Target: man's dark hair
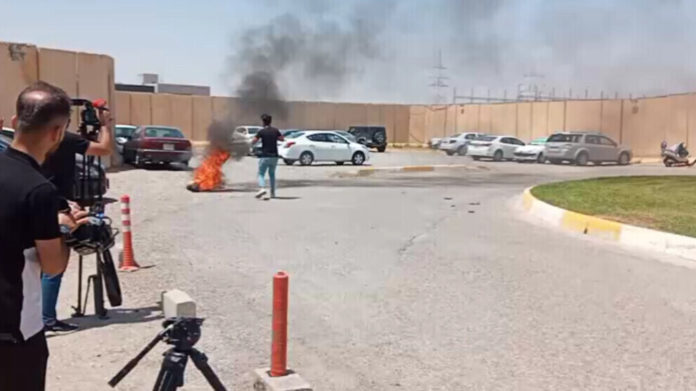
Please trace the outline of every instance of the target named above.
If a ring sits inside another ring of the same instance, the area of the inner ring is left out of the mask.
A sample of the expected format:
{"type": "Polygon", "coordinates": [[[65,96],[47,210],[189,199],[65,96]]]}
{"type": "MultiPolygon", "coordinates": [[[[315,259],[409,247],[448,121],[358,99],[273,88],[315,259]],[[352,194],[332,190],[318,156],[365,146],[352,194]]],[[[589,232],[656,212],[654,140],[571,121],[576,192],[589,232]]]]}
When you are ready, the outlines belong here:
{"type": "Polygon", "coordinates": [[[263,125],[267,126],[271,125],[272,121],[272,117],[270,115],[266,114],[262,114],[261,117],[263,124],[263,125]]]}
{"type": "Polygon", "coordinates": [[[46,126],[59,117],[69,117],[71,112],[71,100],[67,94],[61,89],[45,82],[41,81],[37,81],[24,89],[19,95],[16,103],[17,127],[19,131],[28,132],[39,130],[46,126]]]}

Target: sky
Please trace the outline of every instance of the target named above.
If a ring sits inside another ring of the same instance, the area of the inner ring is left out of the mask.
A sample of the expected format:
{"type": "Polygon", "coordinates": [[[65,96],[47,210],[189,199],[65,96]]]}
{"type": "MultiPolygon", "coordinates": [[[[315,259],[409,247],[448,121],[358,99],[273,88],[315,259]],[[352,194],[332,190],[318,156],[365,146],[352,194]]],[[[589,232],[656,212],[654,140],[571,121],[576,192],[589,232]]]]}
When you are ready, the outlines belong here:
{"type": "Polygon", "coordinates": [[[508,97],[534,86],[544,95],[590,94],[655,95],[696,90],[696,2],[688,0],[245,0],[120,0],[116,1],[36,0],[0,0],[0,40],[35,44],[40,46],[107,54],[115,58],[117,82],[138,83],[140,73],[158,73],[164,82],[210,85],[215,95],[234,95],[252,64],[246,57],[260,55],[268,61],[266,48],[289,43],[293,49],[282,58],[273,54],[272,72],[285,99],[363,102],[433,103],[438,91],[429,86],[437,72],[434,68],[438,52],[442,52],[446,88],[439,91],[446,101],[451,101],[454,86],[460,95],[502,96],[505,90],[508,97]]]}

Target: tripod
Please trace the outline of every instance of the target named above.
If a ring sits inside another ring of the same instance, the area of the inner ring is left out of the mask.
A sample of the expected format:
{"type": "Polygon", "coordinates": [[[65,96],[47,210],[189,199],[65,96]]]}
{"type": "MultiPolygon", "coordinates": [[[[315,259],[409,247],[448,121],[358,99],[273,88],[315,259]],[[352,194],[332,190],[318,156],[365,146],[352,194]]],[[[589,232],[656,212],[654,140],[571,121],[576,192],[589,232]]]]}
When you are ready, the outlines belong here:
{"type": "Polygon", "coordinates": [[[77,305],[72,307],[74,311],[73,317],[84,317],[89,297],[90,286],[93,286],[94,291],[93,295],[95,314],[101,319],[108,319],[107,312],[104,303],[104,283],[106,283],[111,306],[117,306],[121,305],[120,290],[117,279],[114,286],[113,279],[117,277],[115,270],[109,270],[111,280],[105,279],[105,269],[113,269],[113,259],[109,249],[99,248],[95,251],[96,261],[96,273],[92,275],[88,276],[84,302],[82,300],[83,263],[84,255],[79,255],[78,272],[77,305]],[[115,290],[119,291],[117,293],[113,292],[115,290]]]}
{"type": "Polygon", "coordinates": [[[159,341],[175,346],[165,352],[163,361],[154,386],[153,391],[175,391],[184,385],[184,376],[189,357],[193,361],[196,367],[203,375],[214,391],[226,391],[226,389],[208,363],[206,355],[193,347],[200,338],[203,319],[199,318],[174,318],[165,320],[163,324],[165,328],[113,377],[108,383],[111,387],[115,387],[139,362],[159,341]]]}

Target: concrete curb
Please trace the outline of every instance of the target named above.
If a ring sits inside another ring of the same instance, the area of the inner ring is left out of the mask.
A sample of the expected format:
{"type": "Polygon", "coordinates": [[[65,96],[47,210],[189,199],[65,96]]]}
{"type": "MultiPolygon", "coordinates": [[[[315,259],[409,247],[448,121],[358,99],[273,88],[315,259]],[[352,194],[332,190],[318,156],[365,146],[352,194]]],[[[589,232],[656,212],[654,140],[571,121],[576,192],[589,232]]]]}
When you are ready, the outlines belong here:
{"type": "Polygon", "coordinates": [[[531,188],[527,188],[522,195],[522,206],[524,210],[552,227],[557,227],[567,231],[589,235],[612,241],[636,248],[654,251],[658,251],[677,256],[690,260],[696,261],[696,238],[689,237],[630,225],[586,215],[574,212],[553,206],[534,197],[531,192],[531,188]]]}
{"type": "Polygon", "coordinates": [[[452,165],[420,165],[410,166],[388,167],[375,167],[359,169],[355,174],[357,176],[368,176],[382,172],[429,172],[444,169],[483,169],[480,167],[472,167],[471,165],[457,164],[452,165]]]}

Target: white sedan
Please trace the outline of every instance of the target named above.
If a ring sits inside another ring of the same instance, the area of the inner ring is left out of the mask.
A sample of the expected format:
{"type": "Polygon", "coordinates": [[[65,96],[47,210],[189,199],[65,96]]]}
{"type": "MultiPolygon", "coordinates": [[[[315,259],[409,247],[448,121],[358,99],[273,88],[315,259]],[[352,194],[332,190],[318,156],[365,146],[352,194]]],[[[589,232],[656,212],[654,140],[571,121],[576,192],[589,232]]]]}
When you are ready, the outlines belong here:
{"type": "Polygon", "coordinates": [[[467,154],[475,160],[479,160],[482,158],[489,158],[495,161],[500,161],[504,159],[513,159],[515,151],[520,147],[526,144],[514,136],[485,135],[472,140],[469,144],[467,154]]]}
{"type": "Polygon", "coordinates": [[[469,146],[470,141],[475,139],[483,135],[483,134],[475,132],[466,132],[451,136],[447,138],[442,139],[439,145],[439,149],[445,152],[449,156],[456,154],[463,156],[467,154],[468,144],[469,146]]]}
{"type": "Polygon", "coordinates": [[[545,163],[546,159],[545,151],[546,137],[542,137],[531,141],[528,145],[522,146],[517,149],[514,154],[515,156],[515,160],[519,162],[530,162],[545,163]]]}
{"type": "Polygon", "coordinates": [[[354,142],[334,131],[302,131],[289,135],[279,148],[279,154],[286,164],[291,165],[298,160],[302,166],[310,165],[314,162],[335,162],[338,166],[350,161],[354,165],[360,165],[369,160],[370,156],[368,148],[361,144],[354,142]]]}

